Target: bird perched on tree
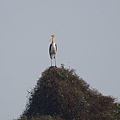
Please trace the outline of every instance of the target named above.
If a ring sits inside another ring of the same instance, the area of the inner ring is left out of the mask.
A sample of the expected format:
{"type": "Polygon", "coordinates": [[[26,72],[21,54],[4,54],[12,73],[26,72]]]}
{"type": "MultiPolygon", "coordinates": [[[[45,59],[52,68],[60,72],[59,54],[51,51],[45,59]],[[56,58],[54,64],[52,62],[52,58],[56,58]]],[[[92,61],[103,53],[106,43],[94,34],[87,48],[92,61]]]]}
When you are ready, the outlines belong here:
{"type": "Polygon", "coordinates": [[[53,42],[50,44],[49,51],[49,52],[51,60],[51,67],[52,65],[52,60],[55,59],[55,67],[56,65],[56,58],[57,46],[54,41],[54,35],[51,35],[51,39],[49,39],[53,42]]]}

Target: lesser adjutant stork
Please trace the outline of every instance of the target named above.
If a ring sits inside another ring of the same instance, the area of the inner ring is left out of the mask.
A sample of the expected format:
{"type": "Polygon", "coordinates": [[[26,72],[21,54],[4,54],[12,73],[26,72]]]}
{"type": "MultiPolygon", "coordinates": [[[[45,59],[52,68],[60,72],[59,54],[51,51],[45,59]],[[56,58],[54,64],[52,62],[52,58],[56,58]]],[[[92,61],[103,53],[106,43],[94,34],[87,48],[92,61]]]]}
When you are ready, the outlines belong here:
{"type": "Polygon", "coordinates": [[[52,61],[54,58],[55,62],[55,67],[56,65],[56,58],[57,46],[54,41],[54,35],[51,35],[51,39],[49,39],[53,42],[50,44],[49,51],[49,52],[51,60],[51,67],[52,65],[52,61]]]}

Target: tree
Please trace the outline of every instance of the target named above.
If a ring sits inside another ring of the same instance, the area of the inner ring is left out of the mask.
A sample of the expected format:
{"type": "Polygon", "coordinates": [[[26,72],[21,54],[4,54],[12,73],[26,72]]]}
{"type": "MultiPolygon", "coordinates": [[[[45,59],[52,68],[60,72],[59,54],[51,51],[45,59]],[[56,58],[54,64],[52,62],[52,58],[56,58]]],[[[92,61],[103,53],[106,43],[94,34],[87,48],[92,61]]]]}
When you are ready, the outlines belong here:
{"type": "Polygon", "coordinates": [[[63,120],[91,120],[116,120],[120,118],[120,114],[119,110],[120,110],[117,103],[115,103],[115,99],[109,96],[104,96],[96,90],[92,89],[90,89],[88,84],[81,78],[77,75],[73,69],[65,69],[63,64],[61,68],[53,67],[51,67],[47,69],[43,72],[41,77],[39,79],[36,86],[35,87],[30,93],[29,102],[26,106],[26,109],[21,116],[21,120],[25,117],[28,119],[34,118],[34,120],[63,120]],[[45,117],[44,118],[44,119],[41,118],[45,117]]]}

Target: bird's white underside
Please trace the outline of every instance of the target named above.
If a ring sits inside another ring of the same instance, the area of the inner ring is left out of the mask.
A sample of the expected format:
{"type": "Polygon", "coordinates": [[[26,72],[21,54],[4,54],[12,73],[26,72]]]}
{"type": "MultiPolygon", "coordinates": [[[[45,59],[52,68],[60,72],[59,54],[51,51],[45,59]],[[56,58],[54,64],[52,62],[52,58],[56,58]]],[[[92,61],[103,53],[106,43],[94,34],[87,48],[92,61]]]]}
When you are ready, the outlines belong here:
{"type": "Polygon", "coordinates": [[[51,49],[51,58],[54,59],[55,58],[56,50],[55,43],[53,43],[51,49]]]}

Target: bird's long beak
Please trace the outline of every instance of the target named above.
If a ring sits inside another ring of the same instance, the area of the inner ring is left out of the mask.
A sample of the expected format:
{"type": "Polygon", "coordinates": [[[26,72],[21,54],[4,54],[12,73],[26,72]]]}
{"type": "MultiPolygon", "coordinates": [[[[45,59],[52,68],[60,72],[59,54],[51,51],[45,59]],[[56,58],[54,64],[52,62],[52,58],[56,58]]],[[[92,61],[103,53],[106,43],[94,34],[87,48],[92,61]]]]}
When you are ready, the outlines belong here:
{"type": "Polygon", "coordinates": [[[48,41],[53,41],[54,37],[54,35],[51,35],[50,40],[48,41]]]}

